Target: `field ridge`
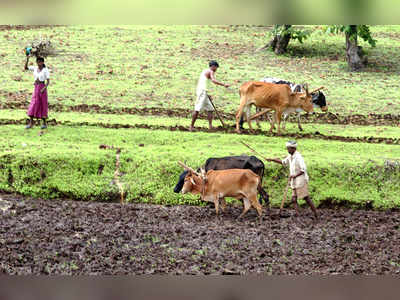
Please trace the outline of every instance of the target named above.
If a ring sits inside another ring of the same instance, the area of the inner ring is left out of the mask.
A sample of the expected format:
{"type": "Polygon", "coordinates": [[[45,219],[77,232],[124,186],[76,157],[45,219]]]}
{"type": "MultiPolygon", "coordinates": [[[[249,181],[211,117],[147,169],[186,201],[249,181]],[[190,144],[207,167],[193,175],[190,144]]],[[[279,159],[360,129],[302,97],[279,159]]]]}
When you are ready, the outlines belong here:
{"type": "MultiPolygon", "coordinates": [[[[300,139],[306,138],[307,139],[318,139],[332,141],[338,141],[352,143],[352,142],[363,143],[383,144],[400,145],[400,138],[380,137],[368,136],[370,137],[356,137],[333,135],[326,135],[317,131],[314,133],[282,133],[278,137],[286,137],[300,139]]],[[[131,125],[129,124],[119,124],[113,123],[113,124],[101,122],[88,122],[58,121],[53,118],[48,120],[48,124],[51,126],[58,126],[62,125],[67,126],[91,126],[96,127],[118,129],[118,128],[133,129],[138,128],[142,129],[155,130],[181,131],[185,132],[189,131],[188,126],[176,125],[160,125],[138,124],[131,125]]],[[[234,124],[227,127],[218,126],[211,129],[197,127],[196,132],[213,133],[217,133],[215,132],[237,135],[234,124]]],[[[278,136],[278,135],[259,129],[253,129],[253,133],[247,129],[243,129],[241,135],[262,135],[268,137],[278,136]]],[[[0,125],[25,125],[27,122],[27,118],[17,120],[13,119],[0,119],[0,125]]]]}

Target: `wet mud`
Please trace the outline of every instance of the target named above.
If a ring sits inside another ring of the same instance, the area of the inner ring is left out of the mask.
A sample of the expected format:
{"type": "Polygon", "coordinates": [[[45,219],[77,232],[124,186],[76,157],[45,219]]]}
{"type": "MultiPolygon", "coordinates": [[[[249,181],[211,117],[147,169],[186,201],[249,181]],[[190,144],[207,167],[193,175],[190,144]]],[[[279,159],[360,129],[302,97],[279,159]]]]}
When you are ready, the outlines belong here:
{"type": "Polygon", "coordinates": [[[309,208],[303,208],[300,217],[295,217],[291,208],[285,209],[285,218],[279,218],[277,210],[273,210],[259,221],[254,210],[249,212],[240,222],[235,219],[241,212],[241,206],[229,208],[225,214],[216,217],[213,207],[163,206],[136,204],[96,203],[61,200],[50,200],[30,199],[12,195],[0,195],[0,273],[9,274],[225,274],[394,274],[400,273],[400,244],[399,211],[352,210],[343,208],[333,209],[320,209],[321,219],[314,222],[309,208]]]}

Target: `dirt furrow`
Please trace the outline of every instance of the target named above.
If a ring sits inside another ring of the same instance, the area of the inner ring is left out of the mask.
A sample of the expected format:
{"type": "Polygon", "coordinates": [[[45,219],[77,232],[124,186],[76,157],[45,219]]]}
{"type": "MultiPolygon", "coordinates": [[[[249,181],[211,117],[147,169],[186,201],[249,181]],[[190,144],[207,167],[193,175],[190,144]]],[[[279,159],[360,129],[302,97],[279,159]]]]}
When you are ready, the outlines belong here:
{"type": "MultiPolygon", "coordinates": [[[[172,109],[168,109],[157,107],[142,107],[138,108],[134,107],[127,107],[119,108],[107,106],[80,104],[81,105],[68,106],[57,103],[49,104],[50,111],[61,112],[86,112],[106,114],[125,114],[142,115],[161,116],[182,117],[187,118],[191,116],[192,110],[179,108],[172,109]]],[[[302,115],[302,123],[336,124],[343,125],[361,125],[365,126],[372,125],[377,125],[400,126],[400,115],[384,114],[377,114],[373,113],[366,115],[359,114],[345,115],[335,114],[330,112],[324,113],[320,113],[316,112],[315,114],[306,114],[302,115]]],[[[29,104],[25,99],[22,101],[6,101],[0,104],[0,108],[7,109],[26,109],[29,104]]],[[[232,121],[236,119],[234,113],[219,112],[223,119],[232,121]]],[[[288,120],[296,123],[296,117],[292,114],[288,120]]],[[[200,114],[200,119],[206,119],[206,116],[200,114]]]]}
{"type": "MultiPolygon", "coordinates": [[[[284,133],[278,136],[281,137],[287,137],[299,139],[299,138],[320,139],[334,141],[364,143],[382,144],[380,143],[395,145],[400,145],[400,138],[378,137],[371,136],[369,137],[355,137],[332,135],[325,135],[317,131],[314,133],[284,133]]],[[[159,125],[137,124],[132,125],[128,124],[114,124],[98,122],[95,123],[91,122],[82,122],[58,121],[55,119],[50,119],[47,123],[53,126],[61,125],[68,126],[92,126],[96,127],[117,129],[120,128],[137,128],[153,130],[185,131],[189,131],[187,127],[181,125],[169,126],[159,125]]],[[[224,128],[220,126],[211,130],[204,128],[197,128],[197,132],[218,132],[232,134],[237,134],[234,126],[224,128]]],[[[255,129],[252,134],[247,129],[242,130],[242,134],[249,135],[262,135],[270,137],[275,137],[279,135],[269,133],[268,131],[264,131],[260,129],[255,129]]],[[[27,119],[14,120],[10,119],[0,119],[0,125],[22,125],[27,123],[27,119]]]]}

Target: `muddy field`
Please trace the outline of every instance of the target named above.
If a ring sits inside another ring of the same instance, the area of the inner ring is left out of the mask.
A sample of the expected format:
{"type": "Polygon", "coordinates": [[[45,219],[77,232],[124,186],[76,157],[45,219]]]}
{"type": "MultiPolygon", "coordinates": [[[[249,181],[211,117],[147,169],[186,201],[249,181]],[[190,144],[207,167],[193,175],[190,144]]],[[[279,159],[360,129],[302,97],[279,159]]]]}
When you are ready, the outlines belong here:
{"type": "Polygon", "coordinates": [[[23,198],[11,195],[0,195],[0,273],[13,274],[204,274],[248,274],[252,273],[273,274],[395,274],[400,272],[400,250],[399,211],[384,212],[341,209],[321,209],[321,220],[317,222],[312,219],[309,209],[303,208],[301,217],[295,218],[291,209],[286,209],[286,218],[278,218],[276,209],[264,216],[262,222],[257,221],[255,211],[250,212],[242,221],[235,221],[242,207],[231,207],[223,216],[216,217],[213,207],[194,207],[184,206],[166,207],[135,204],[128,205],[66,201],[47,201],[23,198]]]}

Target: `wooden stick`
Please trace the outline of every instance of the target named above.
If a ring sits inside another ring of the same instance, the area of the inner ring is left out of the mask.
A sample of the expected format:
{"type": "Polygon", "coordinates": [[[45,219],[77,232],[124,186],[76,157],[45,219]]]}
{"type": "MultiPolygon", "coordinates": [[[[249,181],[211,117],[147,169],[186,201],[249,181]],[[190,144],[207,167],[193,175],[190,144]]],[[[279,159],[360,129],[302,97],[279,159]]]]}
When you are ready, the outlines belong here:
{"type": "MultiPolygon", "coordinates": [[[[280,213],[283,208],[285,201],[286,203],[287,194],[290,184],[290,177],[289,177],[284,194],[281,204],[280,209],[280,213]]],[[[262,155],[257,152],[248,145],[242,141],[240,142],[253,152],[263,158],[264,160],[269,161],[269,159],[268,159],[262,155]]]]}
{"type": "Polygon", "coordinates": [[[109,149],[116,150],[116,168],[114,174],[114,181],[118,188],[120,193],[120,203],[123,204],[124,202],[124,191],[123,186],[120,181],[119,178],[120,174],[119,170],[120,164],[120,158],[121,148],[113,147],[115,146],[103,145],[103,144],[98,147],[101,149],[109,149]]]}
{"type": "Polygon", "coordinates": [[[321,87],[314,90],[310,92],[310,94],[314,93],[322,89],[324,89],[324,88],[322,85],[321,87]]]}
{"type": "Polygon", "coordinates": [[[120,172],[119,173],[120,161],[120,153],[122,151],[118,148],[116,152],[116,169],[114,175],[115,181],[119,189],[120,193],[120,203],[123,204],[124,202],[124,191],[123,186],[119,180],[120,172]]]}
{"type": "Polygon", "coordinates": [[[225,125],[216,108],[213,102],[214,101],[212,101],[210,96],[208,96],[209,99],[217,115],[217,116],[219,119],[223,127],[225,127],[225,125]]]}
{"type": "Polygon", "coordinates": [[[267,109],[262,111],[258,113],[257,113],[249,118],[251,119],[249,120],[252,120],[268,112],[272,111],[272,109],[267,109]]]}
{"type": "Polygon", "coordinates": [[[287,198],[287,194],[290,184],[290,177],[286,186],[286,187],[283,198],[281,204],[279,214],[280,214],[283,208],[284,204],[285,203],[287,198]]]}
{"type": "Polygon", "coordinates": [[[247,144],[242,141],[241,142],[242,144],[248,148],[254,153],[258,155],[262,158],[267,161],[269,161],[269,159],[259,153],[253,149],[247,144]]]}

